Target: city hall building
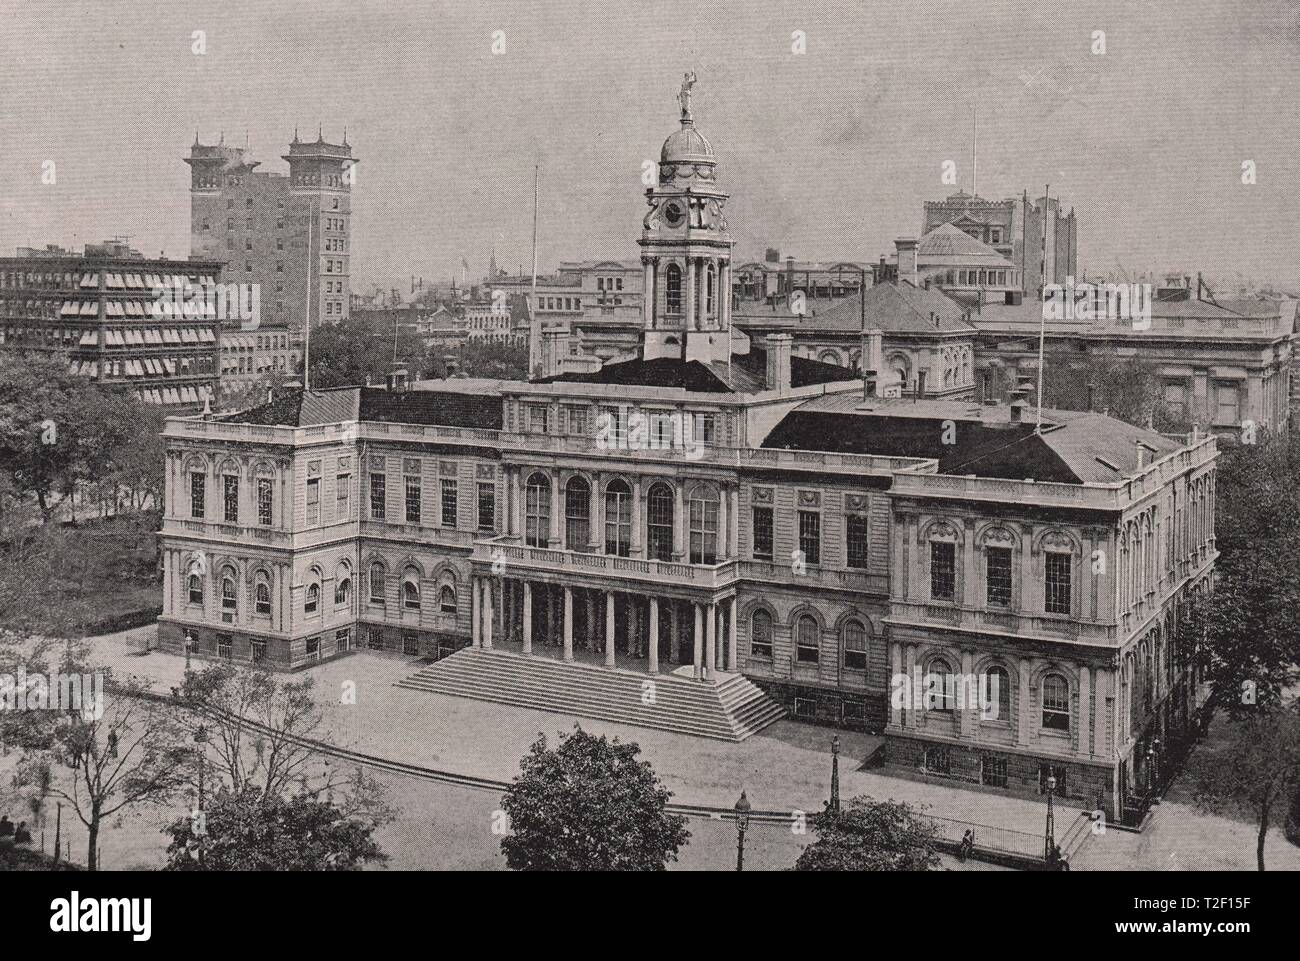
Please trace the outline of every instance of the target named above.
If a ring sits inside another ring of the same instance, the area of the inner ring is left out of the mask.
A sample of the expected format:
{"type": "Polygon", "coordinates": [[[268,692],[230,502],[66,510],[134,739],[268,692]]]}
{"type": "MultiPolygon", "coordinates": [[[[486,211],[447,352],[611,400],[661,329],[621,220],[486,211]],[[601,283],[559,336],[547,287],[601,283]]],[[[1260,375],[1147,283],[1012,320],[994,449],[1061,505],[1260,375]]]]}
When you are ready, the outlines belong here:
{"type": "Polygon", "coordinates": [[[1142,791],[1161,744],[1186,727],[1198,703],[1192,657],[1175,643],[1182,602],[1208,585],[1214,561],[1214,438],[1165,436],[1090,413],[1032,410],[1021,387],[1008,405],[898,396],[878,327],[858,331],[864,373],[792,354],[790,334],[731,337],[731,245],[712,147],[695,126],[684,89],[680,127],[666,140],[641,239],[644,291],[639,357],[531,382],[459,380],[279,393],[270,403],[237,414],[169,419],[163,551],[166,573],[160,643],[169,651],[287,670],[362,652],[422,660],[403,686],[739,741],[784,714],[878,734],[876,759],[895,769],[999,791],[1035,792],[1050,767],[1064,796],[1117,813],[1142,791]],[[975,710],[951,697],[896,696],[897,677],[973,678],[995,697],[990,709],[975,710]]]}

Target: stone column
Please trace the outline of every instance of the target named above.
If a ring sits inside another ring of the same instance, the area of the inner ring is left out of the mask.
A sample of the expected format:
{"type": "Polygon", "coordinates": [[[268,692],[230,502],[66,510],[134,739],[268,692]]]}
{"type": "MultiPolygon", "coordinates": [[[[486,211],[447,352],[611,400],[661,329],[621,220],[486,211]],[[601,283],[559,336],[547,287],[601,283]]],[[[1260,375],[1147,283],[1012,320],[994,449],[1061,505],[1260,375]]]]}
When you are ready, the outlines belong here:
{"type": "Polygon", "coordinates": [[[642,478],[638,476],[633,480],[632,487],[631,539],[630,550],[632,558],[644,558],[642,529],[644,524],[642,505],[642,478]]]}
{"type": "Polygon", "coordinates": [[[698,280],[697,289],[697,311],[698,329],[705,330],[709,329],[709,319],[707,295],[709,268],[710,264],[708,258],[700,258],[700,265],[697,275],[698,280]]]}
{"type": "Polygon", "coordinates": [[[659,612],[657,596],[650,596],[649,601],[649,631],[647,657],[648,655],[648,672],[652,674],[658,673],[659,612]]]}
{"type": "Polygon", "coordinates": [[[613,592],[606,592],[605,633],[605,664],[609,667],[616,667],[615,644],[615,600],[613,592]]]}
{"type": "Polygon", "coordinates": [[[1112,752],[1107,749],[1106,732],[1106,702],[1111,693],[1111,680],[1113,673],[1107,670],[1097,670],[1096,675],[1096,721],[1093,731],[1093,754],[1099,757],[1109,757],[1112,752]]]}
{"type": "Polygon", "coordinates": [[[650,259],[646,258],[643,262],[643,328],[652,329],[654,325],[652,293],[653,289],[653,266],[650,259]]]}
{"type": "Polygon", "coordinates": [[[563,630],[563,660],[568,661],[573,661],[573,600],[571,587],[567,586],[563,587],[564,595],[563,630]]]}
{"type": "Polygon", "coordinates": [[[703,650],[703,610],[701,605],[695,602],[691,602],[694,618],[693,647],[692,678],[700,679],[703,666],[704,655],[703,650]]]}
{"type": "Polygon", "coordinates": [[[600,479],[602,475],[598,474],[594,476],[590,491],[589,506],[589,527],[588,550],[597,553],[603,552],[603,541],[604,537],[601,507],[602,501],[600,479]]]}
{"type": "MultiPolygon", "coordinates": [[[[891,640],[889,644],[890,652],[890,666],[891,674],[889,690],[890,718],[890,726],[901,727],[903,723],[903,709],[898,706],[895,699],[896,684],[900,683],[899,679],[903,674],[902,652],[901,645],[896,641],[891,640]]],[[[906,684],[906,679],[902,679],[901,683],[906,684]]]]}
{"type": "Polygon", "coordinates": [[[471,637],[473,646],[479,646],[480,642],[481,598],[480,590],[481,586],[479,578],[475,577],[471,579],[472,608],[471,613],[471,637]]]}
{"type": "MultiPolygon", "coordinates": [[[[964,683],[957,692],[958,696],[958,701],[956,705],[958,718],[958,731],[960,738],[973,738],[975,725],[978,721],[978,711],[970,709],[971,699],[971,693],[965,690],[964,683]]],[[[972,675],[973,652],[968,649],[962,649],[960,654],[961,660],[960,671],[963,681],[972,675]]]]}
{"type": "Polygon", "coordinates": [[[728,628],[728,670],[733,673],[738,672],[738,598],[732,597],[729,607],[728,628]]]}
{"type": "Polygon", "coordinates": [[[704,661],[705,669],[705,677],[712,679],[716,666],[716,606],[710,603],[705,611],[706,625],[706,645],[704,661]]]}
{"type": "Polygon", "coordinates": [[[522,583],[523,598],[522,603],[523,607],[522,616],[522,649],[524,653],[531,653],[532,647],[533,630],[532,619],[533,608],[531,584],[525,579],[522,583]]]}
{"type": "Polygon", "coordinates": [[[598,624],[595,603],[595,594],[589,590],[584,590],[585,600],[585,618],[586,632],[585,647],[588,652],[595,652],[596,646],[597,628],[598,624]]]}
{"type": "Polygon", "coordinates": [[[515,467],[513,471],[513,480],[514,502],[513,506],[514,514],[515,535],[523,539],[525,534],[525,494],[521,467],[515,467]]]}
{"type": "Polygon", "coordinates": [[[732,556],[729,541],[730,528],[729,519],[729,490],[725,487],[721,487],[719,494],[718,539],[718,562],[722,562],[732,556]]]}
{"type": "Polygon", "coordinates": [[[559,548],[562,544],[560,523],[564,508],[558,470],[552,469],[549,473],[551,492],[551,508],[549,514],[548,546],[553,549],[559,548]]]}
{"type": "Polygon", "coordinates": [[[480,619],[480,623],[482,631],[482,645],[485,650],[492,650],[493,634],[493,584],[491,578],[482,578],[481,582],[483,590],[483,604],[480,619]]]}
{"type": "Polygon", "coordinates": [[[684,493],[684,483],[679,477],[674,485],[675,504],[674,509],[674,549],[672,553],[674,561],[681,562],[687,558],[688,545],[688,521],[684,493]]]}
{"type": "Polygon", "coordinates": [[[1027,743],[1028,739],[1030,716],[1030,662],[1024,658],[1020,658],[1018,665],[1017,702],[1017,716],[1018,720],[1016,741],[1017,745],[1023,745],[1027,743]]]}
{"type": "Polygon", "coordinates": [[[1092,750],[1091,720],[1090,716],[1091,686],[1090,668],[1081,665],[1079,675],[1079,694],[1078,698],[1079,712],[1077,749],[1080,754],[1087,756],[1091,754],[1092,750]]]}
{"type": "Polygon", "coordinates": [[[916,662],[916,645],[909,643],[904,646],[904,668],[908,689],[907,706],[903,722],[906,728],[913,729],[917,728],[920,714],[924,709],[924,705],[918,701],[924,694],[924,690],[918,691],[914,676],[914,671],[917,667],[916,662]]]}
{"type": "Polygon", "coordinates": [[[696,258],[687,256],[686,261],[687,266],[684,291],[685,323],[684,330],[688,332],[694,330],[696,325],[696,258]]]}
{"type": "MultiPolygon", "coordinates": [[[[740,554],[739,537],[739,490],[734,488],[730,491],[731,507],[728,515],[730,522],[730,533],[729,538],[730,556],[738,558],[740,554]]],[[[733,444],[734,447],[740,444],[733,444]]]]}

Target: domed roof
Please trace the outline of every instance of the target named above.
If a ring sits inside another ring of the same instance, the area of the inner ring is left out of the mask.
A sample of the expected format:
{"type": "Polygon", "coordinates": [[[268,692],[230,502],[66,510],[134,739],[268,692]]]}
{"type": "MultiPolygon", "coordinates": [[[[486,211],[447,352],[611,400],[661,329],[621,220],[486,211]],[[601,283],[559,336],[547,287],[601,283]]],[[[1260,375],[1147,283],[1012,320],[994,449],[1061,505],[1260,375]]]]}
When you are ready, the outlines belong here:
{"type": "Polygon", "coordinates": [[[692,120],[683,119],[681,128],[673,133],[665,140],[661,152],[661,163],[716,163],[713,150],[707,139],[696,129],[692,120]]]}

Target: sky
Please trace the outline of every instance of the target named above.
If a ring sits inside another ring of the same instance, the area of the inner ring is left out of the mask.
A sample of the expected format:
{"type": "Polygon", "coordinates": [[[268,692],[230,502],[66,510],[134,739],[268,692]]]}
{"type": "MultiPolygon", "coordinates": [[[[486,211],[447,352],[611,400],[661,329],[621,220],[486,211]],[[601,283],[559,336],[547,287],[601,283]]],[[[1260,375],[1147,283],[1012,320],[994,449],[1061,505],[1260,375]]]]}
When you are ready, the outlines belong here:
{"type": "Polygon", "coordinates": [[[491,0],[224,0],[0,2],[0,250],[54,243],[74,247],[122,234],[147,255],[189,253],[189,168],[182,161],[194,140],[247,144],[264,169],[281,172],[291,136],[347,138],[359,160],[353,198],[352,287],[414,275],[445,283],[467,258],[472,279],[484,275],[491,249],[511,271],[531,264],[533,167],[540,166],[539,266],[544,271],[567,259],[635,258],[645,206],[641,170],[677,125],[677,94],[685,70],[698,74],[692,105],[698,127],[714,145],[738,258],[758,258],[768,246],[801,260],[874,260],[920,230],[923,202],[971,187],[972,110],[978,118],[978,193],[992,199],[1049,190],[1078,215],[1079,263],[1094,275],[1114,268],[1201,271],[1212,277],[1300,285],[1300,0],[1230,0],[895,2],[498,2],[491,0]],[[953,163],[958,185],[943,182],[945,160],[953,163]],[[1246,162],[1253,162],[1255,184],[1242,183],[1246,162]],[[1096,53],[1095,31],[1104,31],[1105,53],[1096,53]]]}

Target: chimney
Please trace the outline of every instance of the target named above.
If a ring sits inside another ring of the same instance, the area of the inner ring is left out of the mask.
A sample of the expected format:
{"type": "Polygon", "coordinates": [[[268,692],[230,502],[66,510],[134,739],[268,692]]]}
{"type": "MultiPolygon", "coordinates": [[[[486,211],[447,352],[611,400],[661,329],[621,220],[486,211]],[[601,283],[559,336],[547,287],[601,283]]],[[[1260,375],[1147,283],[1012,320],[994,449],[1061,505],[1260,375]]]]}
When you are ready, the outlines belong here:
{"type": "Polygon", "coordinates": [[[791,302],[794,288],[794,260],[793,256],[786,257],[785,278],[785,294],[787,304],[791,302]]]}
{"type": "Polygon", "coordinates": [[[1143,470],[1146,465],[1146,448],[1142,441],[1138,440],[1135,443],[1137,450],[1137,466],[1138,470],[1143,470]]]}
{"type": "Polygon", "coordinates": [[[917,240],[910,238],[900,238],[895,240],[898,263],[898,284],[906,282],[918,287],[917,272],[917,240]]]}
{"type": "Polygon", "coordinates": [[[1030,407],[1026,397],[1029,391],[1024,386],[1020,386],[1010,392],[1011,399],[1010,406],[1010,423],[1019,423],[1023,422],[1023,412],[1030,407]]]}
{"type": "Polygon", "coordinates": [[[766,360],[767,366],[766,389],[788,394],[791,388],[791,347],[793,339],[790,334],[770,334],[765,339],[767,354],[766,360]]]}

